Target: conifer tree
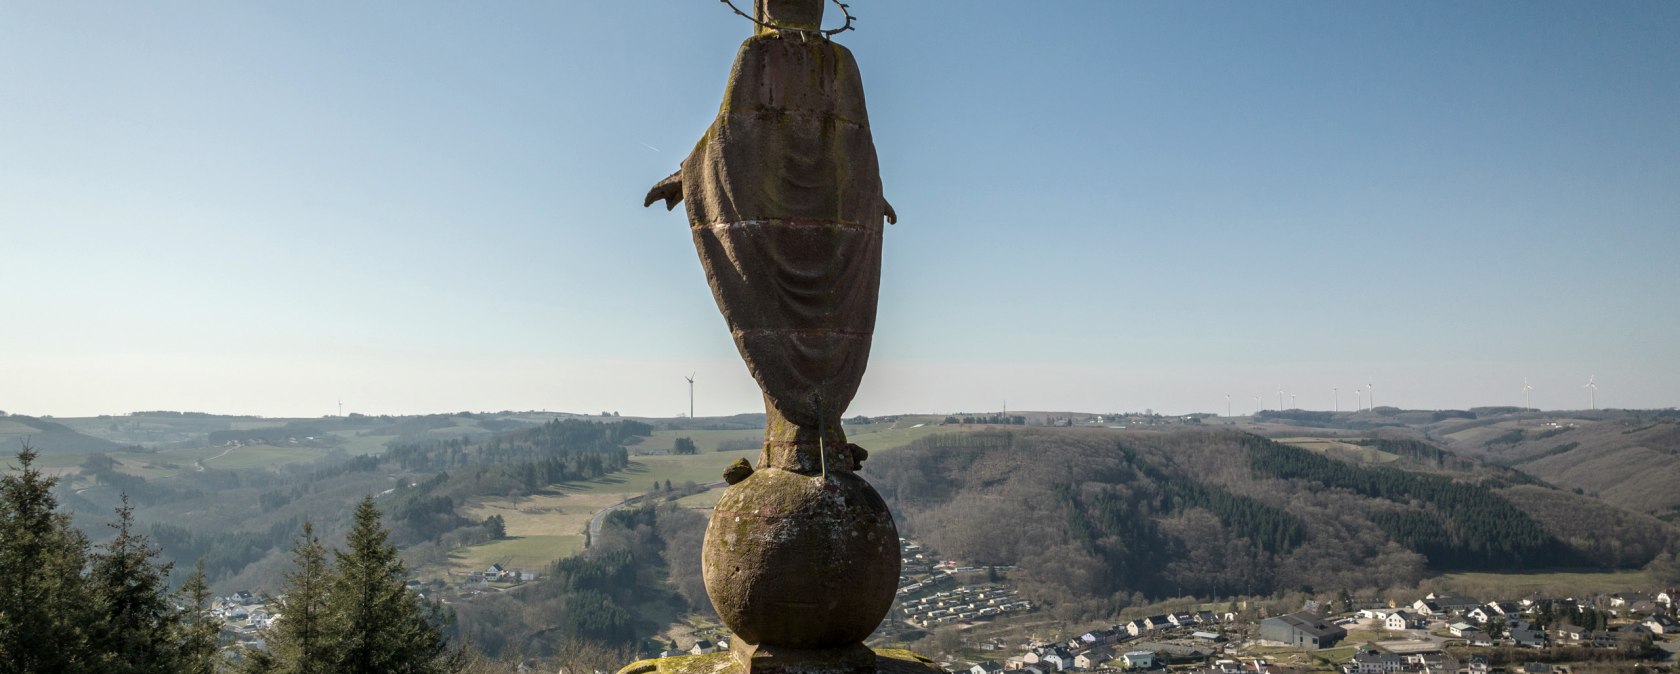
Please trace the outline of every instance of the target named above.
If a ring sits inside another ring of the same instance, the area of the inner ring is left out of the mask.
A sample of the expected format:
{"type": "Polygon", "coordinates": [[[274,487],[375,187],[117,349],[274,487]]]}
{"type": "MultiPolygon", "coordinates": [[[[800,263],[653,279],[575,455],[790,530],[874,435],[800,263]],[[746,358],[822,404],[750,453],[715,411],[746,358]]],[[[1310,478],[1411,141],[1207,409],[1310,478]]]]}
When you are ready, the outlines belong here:
{"type": "Polygon", "coordinates": [[[333,579],[327,562],[325,549],[314,533],[312,523],[305,521],[299,542],[293,549],[294,571],[286,576],[285,601],[269,644],[278,671],[290,674],[323,674],[332,670],[332,640],[337,631],[331,623],[327,594],[333,579]]]}
{"type": "Polygon", "coordinates": [[[219,639],[222,622],[208,613],[212,597],[207,582],[203,561],[201,558],[177,594],[182,607],[175,640],[179,644],[180,652],[178,670],[184,674],[214,674],[218,660],[219,639]]]}
{"type": "Polygon", "coordinates": [[[68,515],[56,512],[57,502],[51,491],[57,480],[46,476],[32,466],[37,453],[25,444],[17,456],[17,474],[0,477],[0,674],[44,672],[86,671],[91,668],[85,626],[91,617],[83,573],[86,563],[87,541],[71,525],[68,515]]]}
{"type": "Polygon", "coordinates": [[[334,650],[335,674],[426,674],[461,671],[464,659],[459,651],[450,652],[439,625],[434,623],[435,611],[424,610],[418,598],[405,589],[406,569],[380,520],[380,514],[369,496],[358,507],[347,540],[348,551],[335,551],[335,572],[328,603],[338,633],[334,650]]]}
{"type": "Polygon", "coordinates": [[[179,615],[168,602],[167,577],[172,564],[158,561],[159,552],[144,535],[133,532],[132,509],[125,494],[117,511],[118,520],[110,525],[118,531],[116,538],[101,546],[102,552],[95,554],[88,580],[100,615],[95,631],[97,648],[103,659],[101,671],[119,674],[172,674],[177,671],[178,649],[174,641],[179,615]]]}

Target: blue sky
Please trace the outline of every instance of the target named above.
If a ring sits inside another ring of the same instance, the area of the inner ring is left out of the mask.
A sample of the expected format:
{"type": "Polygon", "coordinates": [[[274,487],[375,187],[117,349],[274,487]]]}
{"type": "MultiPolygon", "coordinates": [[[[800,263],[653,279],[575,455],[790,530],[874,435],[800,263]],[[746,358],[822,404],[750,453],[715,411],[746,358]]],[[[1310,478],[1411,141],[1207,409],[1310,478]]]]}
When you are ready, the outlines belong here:
{"type": "MultiPolygon", "coordinates": [[[[1600,406],[1669,407],[1680,396],[1680,4],[1669,2],[855,2],[859,30],[843,35],[864,75],[887,194],[902,218],[887,234],[880,317],[871,367],[852,411],[867,414],[1010,409],[1185,412],[1274,407],[1280,385],[1304,408],[1352,407],[1354,387],[1374,384],[1377,403],[1426,409],[1519,403],[1528,376],[1538,408],[1585,408],[1587,377],[1597,375],[1600,406]]],[[[699,415],[757,411],[761,405],[706,287],[681,215],[638,207],[647,187],[673,170],[714,116],[736,46],[751,28],[712,0],[618,0],[613,2],[383,3],[0,3],[0,410],[66,416],[163,409],[284,415],[424,412],[521,408],[672,416],[687,409],[686,374],[696,372],[699,415]]]]}

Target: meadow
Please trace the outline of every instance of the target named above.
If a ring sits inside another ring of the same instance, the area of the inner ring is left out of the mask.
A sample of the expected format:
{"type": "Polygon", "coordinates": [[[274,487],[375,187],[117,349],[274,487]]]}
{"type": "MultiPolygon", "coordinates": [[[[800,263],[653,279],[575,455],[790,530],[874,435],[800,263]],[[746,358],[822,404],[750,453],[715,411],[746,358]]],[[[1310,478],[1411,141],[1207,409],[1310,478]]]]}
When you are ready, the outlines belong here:
{"type": "Polygon", "coordinates": [[[1650,590],[1651,582],[1645,570],[1630,571],[1565,571],[1530,573],[1456,573],[1444,575],[1425,581],[1425,586],[1437,585],[1469,596],[1514,599],[1537,593],[1557,597],[1577,597],[1637,590],[1650,590]]]}

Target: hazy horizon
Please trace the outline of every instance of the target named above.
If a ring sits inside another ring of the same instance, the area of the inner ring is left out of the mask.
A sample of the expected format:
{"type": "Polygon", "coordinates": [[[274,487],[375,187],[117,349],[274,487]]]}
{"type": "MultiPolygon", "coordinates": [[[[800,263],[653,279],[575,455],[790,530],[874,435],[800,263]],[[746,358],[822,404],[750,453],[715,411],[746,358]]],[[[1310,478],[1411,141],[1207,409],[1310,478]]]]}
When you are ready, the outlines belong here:
{"type": "MultiPolygon", "coordinates": [[[[838,37],[859,58],[887,195],[901,217],[887,232],[880,312],[871,364],[850,414],[1022,409],[1225,413],[1276,407],[1280,385],[1304,409],[1353,408],[1355,387],[1375,384],[1375,404],[1427,410],[1523,404],[1526,377],[1537,409],[1587,409],[1589,377],[1596,377],[1598,407],[1649,409],[1680,405],[1680,123],[1680,3],[1456,3],[1350,4],[858,2],[858,30],[838,37]]],[[[0,88],[17,94],[0,100],[0,317],[0,410],[67,417],[162,409],[286,417],[363,414],[540,409],[666,417],[688,412],[687,374],[695,373],[698,417],[763,409],[706,286],[681,214],[639,207],[646,188],[673,170],[715,114],[734,51],[751,27],[716,2],[459,5],[220,4],[188,1],[151,4],[10,3],[0,6],[0,88]]]]}

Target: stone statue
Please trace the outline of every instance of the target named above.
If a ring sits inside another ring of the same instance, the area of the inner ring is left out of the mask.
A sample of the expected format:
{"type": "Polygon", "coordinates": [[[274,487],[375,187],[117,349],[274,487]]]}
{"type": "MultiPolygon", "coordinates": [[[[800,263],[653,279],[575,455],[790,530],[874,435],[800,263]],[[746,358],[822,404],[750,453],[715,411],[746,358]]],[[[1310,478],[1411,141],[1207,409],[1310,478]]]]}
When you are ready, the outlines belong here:
{"type": "Polygon", "coordinates": [[[676,173],[652,187],[643,205],[685,203],[691,232],[711,289],[742,357],[765,395],[767,420],[764,444],[756,468],[741,461],[725,473],[729,485],[716,506],[704,541],[703,570],[709,597],[734,637],[732,663],[746,671],[875,672],[888,666],[861,643],[881,622],[893,599],[900,570],[897,530],[884,503],[870,485],[854,473],[868,454],[846,440],[840,423],[865,371],[876,315],[883,223],[897,220],[882,191],[859,71],[850,52],[821,32],[825,0],[755,0],[753,21],[760,27],[739,49],[718,116],[676,173]]]}

